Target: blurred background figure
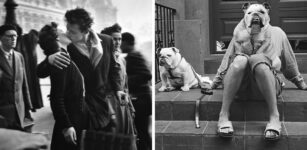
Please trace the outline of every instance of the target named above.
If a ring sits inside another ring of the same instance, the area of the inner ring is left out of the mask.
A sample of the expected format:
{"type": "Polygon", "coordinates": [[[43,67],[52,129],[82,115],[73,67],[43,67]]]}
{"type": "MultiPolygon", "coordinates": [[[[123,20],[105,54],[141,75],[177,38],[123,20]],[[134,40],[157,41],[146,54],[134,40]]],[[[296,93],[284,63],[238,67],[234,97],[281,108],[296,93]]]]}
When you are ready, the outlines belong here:
{"type": "Polygon", "coordinates": [[[149,133],[149,127],[151,127],[152,103],[151,91],[152,91],[150,86],[152,75],[151,77],[151,72],[144,57],[140,52],[136,50],[135,45],[135,37],[130,33],[126,32],[122,34],[122,40],[121,49],[123,53],[127,53],[127,56],[125,57],[126,63],[126,69],[128,77],[128,82],[129,92],[131,96],[133,105],[136,111],[135,116],[135,122],[137,130],[139,140],[137,144],[139,150],[146,150],[151,149],[151,136],[149,133]]]}
{"type": "MultiPolygon", "coordinates": [[[[105,34],[109,35],[113,38],[113,42],[115,53],[116,58],[117,56],[117,61],[118,61],[121,67],[121,76],[120,74],[121,81],[121,85],[125,92],[127,96],[126,99],[127,97],[126,103],[122,104],[115,109],[118,122],[117,132],[129,135],[136,135],[136,133],[134,123],[134,118],[133,118],[135,111],[129,95],[128,84],[128,79],[126,71],[126,62],[124,56],[121,52],[120,48],[122,39],[121,32],[122,29],[118,23],[115,24],[109,27],[104,28],[101,32],[101,34],[105,34]]],[[[132,149],[136,150],[136,143],[134,143],[134,148],[132,149]]]]}

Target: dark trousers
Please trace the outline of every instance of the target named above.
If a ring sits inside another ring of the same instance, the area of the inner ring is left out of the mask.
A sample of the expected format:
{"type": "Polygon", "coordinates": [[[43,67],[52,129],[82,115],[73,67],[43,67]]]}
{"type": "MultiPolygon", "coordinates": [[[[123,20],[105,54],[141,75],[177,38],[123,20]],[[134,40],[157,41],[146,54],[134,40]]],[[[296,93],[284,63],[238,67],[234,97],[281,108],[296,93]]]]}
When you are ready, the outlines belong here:
{"type": "Polygon", "coordinates": [[[140,150],[151,150],[151,144],[152,146],[151,137],[148,130],[149,126],[149,116],[150,116],[152,112],[150,111],[152,110],[151,105],[152,107],[151,100],[151,94],[141,94],[143,95],[138,95],[135,100],[132,101],[133,104],[135,109],[135,124],[137,132],[138,141],[137,142],[137,149],[140,150]]]}

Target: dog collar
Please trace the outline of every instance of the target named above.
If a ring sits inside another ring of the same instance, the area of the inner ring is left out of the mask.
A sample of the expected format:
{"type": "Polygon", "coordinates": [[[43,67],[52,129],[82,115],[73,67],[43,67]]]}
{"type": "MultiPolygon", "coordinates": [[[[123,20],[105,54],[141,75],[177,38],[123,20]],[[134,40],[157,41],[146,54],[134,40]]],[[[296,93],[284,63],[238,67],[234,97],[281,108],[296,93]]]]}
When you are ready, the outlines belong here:
{"type": "Polygon", "coordinates": [[[178,64],[173,68],[169,68],[169,70],[173,70],[177,68],[180,64],[183,58],[183,56],[181,56],[181,58],[178,64]]]}
{"type": "Polygon", "coordinates": [[[172,74],[172,70],[176,69],[179,65],[181,62],[183,58],[183,56],[181,56],[181,58],[179,62],[174,68],[170,68],[167,70],[170,76],[170,79],[176,79],[181,77],[176,77],[172,74]]]}

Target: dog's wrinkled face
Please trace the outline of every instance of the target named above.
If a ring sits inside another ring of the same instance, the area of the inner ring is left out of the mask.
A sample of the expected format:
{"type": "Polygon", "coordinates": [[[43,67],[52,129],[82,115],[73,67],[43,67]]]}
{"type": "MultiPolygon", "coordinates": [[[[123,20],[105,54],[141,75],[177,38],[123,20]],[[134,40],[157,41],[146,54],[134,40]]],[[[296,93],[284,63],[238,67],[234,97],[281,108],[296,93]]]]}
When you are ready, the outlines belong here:
{"type": "Polygon", "coordinates": [[[173,61],[175,58],[177,54],[178,52],[179,54],[179,50],[177,48],[173,47],[168,47],[170,48],[162,48],[159,53],[158,56],[159,54],[159,65],[162,66],[171,66],[173,61]]]}
{"type": "Polygon", "coordinates": [[[264,27],[269,24],[270,19],[269,16],[269,10],[270,6],[266,3],[267,4],[248,4],[248,3],[243,5],[243,10],[245,14],[244,16],[244,20],[247,28],[251,29],[255,27],[260,29],[264,27]]]}

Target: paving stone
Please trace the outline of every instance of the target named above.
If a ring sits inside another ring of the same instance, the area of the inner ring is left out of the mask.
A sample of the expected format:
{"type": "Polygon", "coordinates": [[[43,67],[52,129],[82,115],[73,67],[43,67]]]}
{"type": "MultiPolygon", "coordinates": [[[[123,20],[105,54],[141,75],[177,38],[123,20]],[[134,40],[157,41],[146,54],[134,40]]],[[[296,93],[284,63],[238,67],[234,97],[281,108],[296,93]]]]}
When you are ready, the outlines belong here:
{"type": "Polygon", "coordinates": [[[284,104],[285,106],[284,105],[285,110],[284,115],[285,121],[299,121],[297,122],[303,121],[307,121],[307,101],[305,102],[289,102],[284,104]]]}
{"type": "Polygon", "coordinates": [[[192,145],[201,147],[202,145],[202,137],[199,133],[199,135],[193,134],[165,134],[163,138],[163,146],[169,145],[180,146],[192,146],[192,145]]]}
{"type": "MultiPolygon", "coordinates": [[[[219,115],[221,108],[222,103],[220,102],[215,102],[211,101],[213,102],[208,102],[204,104],[206,106],[200,105],[202,106],[201,111],[201,115],[206,117],[203,119],[206,120],[213,121],[211,120],[217,121],[219,117],[219,115]]],[[[244,103],[240,103],[234,102],[231,107],[230,110],[230,120],[236,121],[240,121],[244,120],[244,107],[246,107],[242,104],[244,103]]],[[[203,118],[202,116],[201,119],[203,118]]]]}
{"type": "MultiPolygon", "coordinates": [[[[268,107],[266,102],[264,102],[246,101],[244,105],[245,107],[246,117],[246,121],[268,121],[269,119],[268,107]]],[[[280,114],[280,120],[284,119],[283,118],[284,107],[284,103],[280,102],[278,102],[278,110],[280,114]]]]}
{"type": "Polygon", "coordinates": [[[284,137],[280,139],[277,141],[267,141],[262,137],[264,136],[245,136],[245,149],[248,150],[288,150],[288,142],[287,138],[284,137]]]}
{"type": "Polygon", "coordinates": [[[176,97],[175,101],[194,101],[200,98],[202,95],[200,91],[200,89],[190,89],[190,91],[186,92],[182,92],[179,94],[180,95],[176,97]]]}
{"type": "Polygon", "coordinates": [[[155,132],[158,133],[162,133],[170,123],[170,121],[156,121],[155,124],[155,132]]]}
{"type": "Polygon", "coordinates": [[[170,101],[166,101],[164,102],[156,102],[155,105],[155,116],[156,120],[172,120],[173,118],[172,103],[170,101]]]}
{"type": "Polygon", "coordinates": [[[289,137],[294,136],[306,136],[307,134],[307,122],[285,122],[284,124],[286,128],[287,132],[288,133],[289,137]]]}
{"type": "Polygon", "coordinates": [[[235,102],[231,105],[230,112],[230,120],[235,121],[241,121],[245,119],[245,111],[244,113],[245,109],[245,103],[239,102],[235,102]]]}
{"type": "Polygon", "coordinates": [[[305,136],[301,137],[303,136],[291,136],[291,138],[290,136],[288,140],[289,146],[289,150],[304,150],[306,149],[307,137],[305,136]]]}
{"type": "Polygon", "coordinates": [[[198,146],[184,145],[180,146],[182,145],[165,145],[163,148],[163,150],[203,150],[202,146],[198,146]]]}
{"type": "Polygon", "coordinates": [[[195,116],[195,102],[190,101],[186,102],[179,102],[181,101],[174,103],[173,106],[173,119],[176,120],[192,120],[195,116]]]}
{"type": "Polygon", "coordinates": [[[203,140],[203,145],[205,150],[244,150],[244,140],[243,136],[235,136],[231,138],[222,138],[215,136],[205,136],[203,140]]]}
{"type": "Polygon", "coordinates": [[[219,114],[221,107],[221,103],[219,102],[215,102],[211,101],[213,102],[209,102],[205,104],[205,111],[204,111],[206,118],[204,119],[210,121],[214,120],[217,120],[219,116],[219,114]]]}
{"type": "Polygon", "coordinates": [[[155,144],[155,150],[163,150],[163,145],[157,144],[155,144]]]}
{"type": "Polygon", "coordinates": [[[181,91],[173,91],[171,92],[157,92],[155,95],[155,101],[171,101],[175,99],[176,97],[180,95],[181,91]]]}
{"type": "Polygon", "coordinates": [[[216,100],[221,101],[222,101],[223,95],[223,91],[221,90],[213,90],[213,95],[209,95],[208,97],[208,101],[218,101],[216,100]]]}
{"type": "Polygon", "coordinates": [[[195,126],[195,122],[193,121],[172,121],[170,125],[168,125],[168,126],[164,133],[171,133],[188,134],[186,133],[193,134],[203,134],[204,130],[207,125],[208,122],[206,121],[200,121],[200,128],[196,128],[195,126]]]}
{"type": "Polygon", "coordinates": [[[287,89],[282,92],[283,99],[287,101],[288,102],[306,102],[307,92],[307,91],[295,89],[287,89]]]}
{"type": "Polygon", "coordinates": [[[163,143],[163,136],[159,134],[156,134],[155,139],[155,145],[161,145],[162,147],[163,143]]]}

